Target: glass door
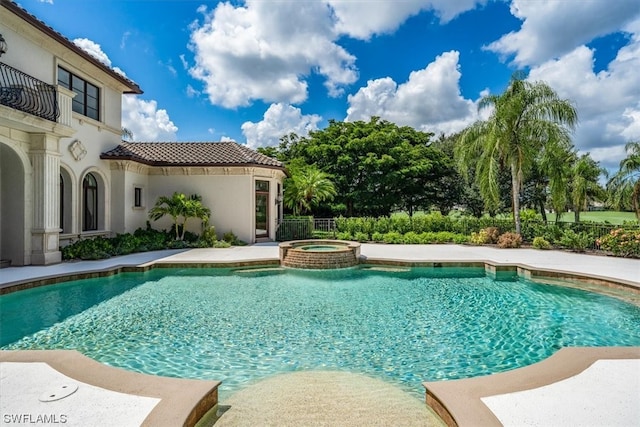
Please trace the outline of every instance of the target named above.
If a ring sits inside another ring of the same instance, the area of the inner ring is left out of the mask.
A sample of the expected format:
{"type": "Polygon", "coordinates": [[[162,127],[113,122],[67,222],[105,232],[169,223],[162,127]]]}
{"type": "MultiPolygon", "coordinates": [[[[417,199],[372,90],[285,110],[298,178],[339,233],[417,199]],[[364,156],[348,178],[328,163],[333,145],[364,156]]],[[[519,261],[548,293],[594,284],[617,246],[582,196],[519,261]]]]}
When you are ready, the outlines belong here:
{"type": "Polygon", "coordinates": [[[255,188],[255,228],[256,226],[255,235],[257,237],[268,237],[269,212],[268,208],[269,204],[269,181],[256,181],[255,188]]]}

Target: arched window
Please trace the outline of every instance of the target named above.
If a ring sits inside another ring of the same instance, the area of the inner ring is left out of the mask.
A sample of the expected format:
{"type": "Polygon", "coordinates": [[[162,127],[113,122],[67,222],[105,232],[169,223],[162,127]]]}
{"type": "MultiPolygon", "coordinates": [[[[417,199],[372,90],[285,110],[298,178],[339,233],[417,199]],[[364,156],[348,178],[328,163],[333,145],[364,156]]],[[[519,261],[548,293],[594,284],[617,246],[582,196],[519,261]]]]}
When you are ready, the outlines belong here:
{"type": "Polygon", "coordinates": [[[83,181],[83,231],[98,230],[98,186],[96,178],[89,172],[85,177],[83,181]]]}

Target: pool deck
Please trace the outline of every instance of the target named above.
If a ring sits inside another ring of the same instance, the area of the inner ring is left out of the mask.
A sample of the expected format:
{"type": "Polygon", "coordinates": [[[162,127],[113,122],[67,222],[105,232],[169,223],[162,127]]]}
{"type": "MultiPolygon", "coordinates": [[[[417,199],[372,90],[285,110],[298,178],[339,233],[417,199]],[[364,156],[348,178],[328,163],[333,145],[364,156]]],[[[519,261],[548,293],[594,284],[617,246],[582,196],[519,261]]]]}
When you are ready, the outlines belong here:
{"type": "MultiPolygon", "coordinates": [[[[640,424],[640,347],[562,349],[550,358],[531,366],[485,377],[425,384],[429,404],[447,424],[465,426],[504,425],[508,426],[635,425],[640,424]]],[[[0,423],[4,425],[19,424],[16,420],[5,416],[28,416],[21,423],[33,423],[37,416],[65,415],[65,425],[111,425],[119,419],[129,419],[128,425],[192,425],[194,409],[203,401],[211,407],[217,383],[209,381],[193,381],[168,379],[122,371],[88,360],[75,352],[55,351],[2,351],[0,355],[0,423]],[[57,384],[79,384],[72,407],[57,406],[67,412],[57,412],[52,405],[73,402],[63,399],[47,404],[36,399],[57,384]],[[166,415],[166,407],[182,404],[177,420],[166,415]],[[177,396],[187,392],[187,399],[175,400],[177,396]],[[124,397],[127,405],[117,403],[124,397]],[[117,408],[105,412],[103,408],[117,408]]],[[[561,282],[566,278],[588,276],[592,285],[621,286],[637,294],[640,289],[640,260],[530,249],[503,249],[462,245],[396,245],[362,244],[361,255],[364,262],[439,266],[444,264],[484,263],[499,271],[502,266],[516,266],[519,274],[561,282]]],[[[390,410],[390,419],[384,419],[384,412],[362,411],[366,401],[375,402],[371,407],[385,406],[373,389],[352,400],[344,383],[329,375],[318,377],[302,394],[300,381],[311,381],[303,375],[284,382],[275,388],[269,387],[273,404],[261,407],[255,399],[268,399],[264,393],[238,393],[218,422],[225,425],[398,425],[399,415],[390,410]],[[300,405],[294,406],[290,396],[298,396],[300,405]],[[327,400],[339,402],[338,406],[327,405],[327,400]],[[339,390],[326,394],[340,384],[339,390]],[[307,400],[300,397],[309,392],[307,400]]],[[[10,267],[0,270],[0,291],[29,282],[104,272],[119,268],[148,266],[153,264],[174,265],[244,265],[273,264],[279,262],[279,250],[276,242],[250,246],[214,249],[173,250],[136,254],[97,261],[68,262],[49,266],[10,267]]],[[[415,420],[405,425],[433,425],[433,422],[415,420]]],[[[208,417],[209,426],[217,417],[208,417]]]]}

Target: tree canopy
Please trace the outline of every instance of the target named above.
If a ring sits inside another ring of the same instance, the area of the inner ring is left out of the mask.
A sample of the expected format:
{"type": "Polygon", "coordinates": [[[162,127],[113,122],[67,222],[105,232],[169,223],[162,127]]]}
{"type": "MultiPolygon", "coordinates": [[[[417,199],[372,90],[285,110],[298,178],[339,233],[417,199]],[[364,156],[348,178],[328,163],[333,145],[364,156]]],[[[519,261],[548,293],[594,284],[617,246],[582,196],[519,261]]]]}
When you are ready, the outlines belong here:
{"type": "MultiPolygon", "coordinates": [[[[455,155],[462,171],[467,172],[471,165],[475,165],[475,179],[488,209],[497,207],[500,198],[499,177],[501,168],[505,167],[509,170],[511,181],[512,210],[517,234],[521,232],[520,211],[520,194],[525,177],[538,160],[561,153],[569,152],[572,146],[570,136],[570,132],[577,122],[577,112],[568,100],[560,99],[554,91],[546,83],[525,81],[518,75],[514,75],[504,93],[499,95],[488,95],[481,99],[479,108],[492,108],[489,120],[476,122],[462,133],[455,148],[455,155]]],[[[556,177],[550,175],[551,181],[556,177]]]]}
{"type": "Polygon", "coordinates": [[[312,165],[332,177],[336,192],[332,203],[320,204],[320,210],[332,215],[341,214],[349,216],[389,216],[394,210],[402,209],[412,213],[418,209],[428,209],[434,206],[452,206],[458,195],[452,195],[454,177],[456,173],[452,159],[439,149],[430,146],[432,134],[418,131],[410,127],[400,127],[390,122],[374,117],[369,121],[344,122],[330,121],[326,129],[311,132],[307,138],[291,134],[283,137],[275,156],[293,167],[312,165]]]}

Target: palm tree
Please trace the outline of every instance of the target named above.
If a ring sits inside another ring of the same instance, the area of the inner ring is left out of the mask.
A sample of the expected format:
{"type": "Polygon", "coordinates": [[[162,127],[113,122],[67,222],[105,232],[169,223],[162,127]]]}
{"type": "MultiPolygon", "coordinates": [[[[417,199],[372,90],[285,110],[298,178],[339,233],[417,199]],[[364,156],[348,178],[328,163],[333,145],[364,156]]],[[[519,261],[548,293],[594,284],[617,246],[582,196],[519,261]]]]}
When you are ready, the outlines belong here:
{"type": "Polygon", "coordinates": [[[204,227],[208,224],[209,218],[211,214],[211,210],[202,204],[202,197],[198,195],[194,194],[189,197],[185,202],[183,215],[184,219],[182,226],[182,232],[180,240],[184,240],[184,236],[186,228],[186,224],[189,218],[193,218],[200,219],[204,227]]]}
{"type": "Polygon", "coordinates": [[[618,209],[631,207],[635,212],[636,217],[640,222],[640,142],[630,142],[625,145],[625,150],[627,155],[620,163],[618,172],[611,178],[607,184],[611,204],[618,209]]]}
{"type": "Polygon", "coordinates": [[[211,211],[202,205],[201,196],[195,195],[188,197],[182,193],[174,192],[171,197],[162,196],[158,198],[155,205],[149,212],[150,219],[156,221],[168,214],[172,219],[174,224],[176,240],[183,240],[185,232],[187,219],[195,217],[200,219],[207,224],[211,211]]]}
{"type": "Polygon", "coordinates": [[[123,140],[132,141],[134,137],[133,132],[129,129],[125,127],[122,127],[121,130],[121,136],[123,140]]]}
{"type": "Polygon", "coordinates": [[[574,162],[571,169],[571,199],[574,211],[575,223],[580,222],[580,212],[588,208],[588,201],[602,199],[604,195],[604,191],[598,182],[600,175],[606,173],[588,153],[583,155],[574,162]]]}
{"type": "Polygon", "coordinates": [[[495,208],[499,201],[498,177],[501,166],[508,168],[511,178],[511,190],[513,214],[516,232],[521,233],[520,208],[520,193],[524,178],[530,167],[543,153],[547,149],[552,152],[565,150],[551,150],[550,147],[560,147],[568,150],[571,145],[569,133],[577,123],[577,112],[568,100],[562,100],[546,83],[525,81],[518,75],[514,75],[506,91],[500,95],[489,95],[480,99],[479,109],[492,107],[493,111],[487,121],[476,122],[464,131],[456,143],[455,156],[464,174],[472,164],[476,165],[476,178],[482,196],[488,208],[495,208]]]}
{"type": "Polygon", "coordinates": [[[292,177],[286,181],[284,191],[284,202],[285,206],[293,210],[295,215],[309,212],[322,201],[332,200],[336,194],[336,189],[328,174],[314,167],[304,167],[292,173],[292,177]]]}

